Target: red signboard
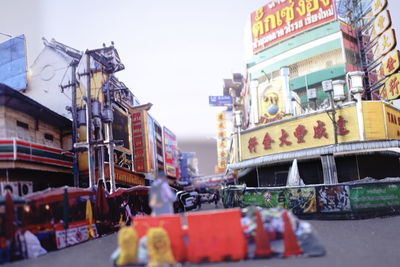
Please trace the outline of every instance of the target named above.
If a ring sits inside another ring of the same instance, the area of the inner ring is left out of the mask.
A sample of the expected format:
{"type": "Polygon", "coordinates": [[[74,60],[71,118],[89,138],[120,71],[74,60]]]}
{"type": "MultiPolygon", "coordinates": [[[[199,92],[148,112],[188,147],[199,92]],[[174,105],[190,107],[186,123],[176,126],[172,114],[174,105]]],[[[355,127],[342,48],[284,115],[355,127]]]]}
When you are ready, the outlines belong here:
{"type": "Polygon", "coordinates": [[[143,115],[143,111],[137,111],[131,115],[132,117],[132,131],[133,139],[134,161],[134,168],[136,172],[142,172],[142,173],[146,171],[146,153],[144,136],[144,132],[145,132],[143,120],[144,120],[143,115]]]}
{"type": "Polygon", "coordinates": [[[163,127],[164,152],[164,161],[165,171],[166,175],[170,177],[178,178],[180,177],[179,168],[179,153],[177,144],[177,140],[175,134],[173,133],[165,127],[163,127]]]}
{"type": "Polygon", "coordinates": [[[335,19],[335,9],[333,0],[271,0],[264,6],[251,14],[252,40],[253,52],[257,53],[270,46],[290,37],[294,36],[302,32],[331,21],[335,19]]]}

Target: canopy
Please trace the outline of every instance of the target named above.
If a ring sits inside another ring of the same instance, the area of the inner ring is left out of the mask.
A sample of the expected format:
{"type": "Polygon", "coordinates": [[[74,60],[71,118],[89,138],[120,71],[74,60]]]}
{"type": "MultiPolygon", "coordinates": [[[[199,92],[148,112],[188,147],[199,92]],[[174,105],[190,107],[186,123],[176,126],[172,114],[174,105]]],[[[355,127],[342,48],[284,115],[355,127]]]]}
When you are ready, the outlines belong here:
{"type": "Polygon", "coordinates": [[[26,196],[26,199],[30,200],[33,203],[37,205],[46,204],[54,202],[63,201],[64,199],[64,189],[67,189],[69,199],[72,199],[85,196],[92,196],[96,193],[89,189],[88,189],[72,187],[65,186],[63,187],[53,188],[49,188],[45,190],[41,191],[35,192],[26,196]]]}
{"type": "Polygon", "coordinates": [[[114,192],[106,197],[110,198],[117,197],[123,195],[123,194],[128,195],[144,195],[148,194],[149,188],[148,186],[133,186],[135,187],[125,188],[119,188],[114,192]]]}
{"type": "MultiPolygon", "coordinates": [[[[23,203],[22,204],[27,202],[26,199],[23,198],[18,196],[11,196],[12,198],[12,202],[13,200],[14,204],[19,204],[23,203]]],[[[1,196],[0,194],[0,205],[4,205],[5,203],[5,196],[1,196]]]]}

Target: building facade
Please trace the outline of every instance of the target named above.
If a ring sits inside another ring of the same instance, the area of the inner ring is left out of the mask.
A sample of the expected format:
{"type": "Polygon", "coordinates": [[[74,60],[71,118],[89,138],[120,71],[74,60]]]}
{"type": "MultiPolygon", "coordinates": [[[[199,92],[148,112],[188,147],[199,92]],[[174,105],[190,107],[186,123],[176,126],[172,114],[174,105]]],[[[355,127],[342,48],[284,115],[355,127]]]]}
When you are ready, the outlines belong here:
{"type": "MultiPolygon", "coordinates": [[[[362,43],[366,30],[367,24],[373,23],[374,17],[370,15],[372,3],[357,13],[357,9],[349,16],[350,5],[356,5],[355,1],[340,1],[326,0],[314,1],[307,6],[304,1],[267,1],[266,5],[251,14],[251,24],[253,56],[247,65],[247,81],[241,93],[243,124],[235,150],[228,168],[239,172],[239,178],[249,186],[286,186],[288,174],[294,160],[298,162],[299,173],[305,184],[329,184],[370,178],[400,177],[399,148],[398,109],[390,103],[379,101],[371,101],[374,97],[368,80],[369,70],[365,64],[365,47],[362,43]],[[362,25],[358,23],[364,18],[362,25]]],[[[375,57],[375,63],[381,62],[385,52],[375,57]]]]}
{"type": "Polygon", "coordinates": [[[5,85],[0,84],[0,177],[2,184],[8,183],[17,189],[19,185],[27,184],[29,189],[25,193],[52,187],[66,185],[73,185],[72,166],[72,162],[71,121],[56,113],[19,92],[5,85]]]}

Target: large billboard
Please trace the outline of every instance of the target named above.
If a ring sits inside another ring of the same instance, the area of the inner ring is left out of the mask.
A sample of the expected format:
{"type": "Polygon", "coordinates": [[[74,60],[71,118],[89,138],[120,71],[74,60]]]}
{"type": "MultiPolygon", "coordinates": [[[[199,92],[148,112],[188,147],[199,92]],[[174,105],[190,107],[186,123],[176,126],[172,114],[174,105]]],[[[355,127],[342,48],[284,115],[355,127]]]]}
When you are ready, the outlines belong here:
{"type": "Polygon", "coordinates": [[[132,120],[132,136],[134,156],[134,171],[142,173],[151,173],[155,175],[155,155],[154,131],[153,120],[148,114],[146,110],[137,109],[133,112],[131,116],[132,120]]]}
{"type": "Polygon", "coordinates": [[[4,42],[0,44],[0,82],[18,91],[26,89],[27,85],[27,67],[26,46],[25,35],[20,35],[4,42]]]}
{"type": "Polygon", "coordinates": [[[164,151],[164,161],[165,171],[166,175],[170,177],[178,178],[180,177],[180,173],[179,171],[180,167],[179,162],[179,153],[177,144],[177,140],[175,134],[165,127],[163,127],[163,131],[164,151]]]}
{"type": "Polygon", "coordinates": [[[260,8],[251,14],[252,45],[254,54],[258,53],[264,49],[280,42],[288,38],[310,29],[331,21],[336,18],[335,13],[334,0],[270,0],[266,5],[260,8]]]}

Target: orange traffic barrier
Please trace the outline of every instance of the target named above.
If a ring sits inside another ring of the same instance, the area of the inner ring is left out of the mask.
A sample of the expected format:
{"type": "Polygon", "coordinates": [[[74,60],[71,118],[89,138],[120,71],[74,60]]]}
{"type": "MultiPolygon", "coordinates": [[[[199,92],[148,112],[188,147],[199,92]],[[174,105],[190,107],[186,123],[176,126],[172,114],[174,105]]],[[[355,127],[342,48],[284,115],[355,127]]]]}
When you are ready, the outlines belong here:
{"type": "Polygon", "coordinates": [[[188,228],[187,231],[188,240],[187,257],[188,261],[193,263],[204,262],[216,262],[230,260],[240,260],[245,258],[247,251],[247,244],[242,230],[240,209],[229,209],[224,211],[204,212],[194,213],[186,215],[188,228]]]}
{"type": "Polygon", "coordinates": [[[186,259],[186,249],[183,237],[184,233],[182,228],[182,224],[180,215],[165,215],[153,217],[149,216],[141,217],[135,217],[133,220],[133,226],[138,233],[139,239],[145,235],[150,227],[163,227],[167,231],[171,244],[172,251],[176,261],[179,262],[184,262],[186,259]]]}
{"type": "Polygon", "coordinates": [[[299,245],[297,241],[297,238],[293,230],[287,211],[285,210],[282,215],[283,216],[284,230],[283,236],[284,240],[284,251],[283,256],[285,257],[302,254],[303,252],[299,245]]]}
{"type": "Polygon", "coordinates": [[[256,224],[257,222],[256,231],[255,241],[256,247],[255,252],[255,256],[260,257],[267,257],[273,254],[273,252],[270,245],[269,235],[265,229],[264,228],[259,211],[256,211],[256,224]]]}

